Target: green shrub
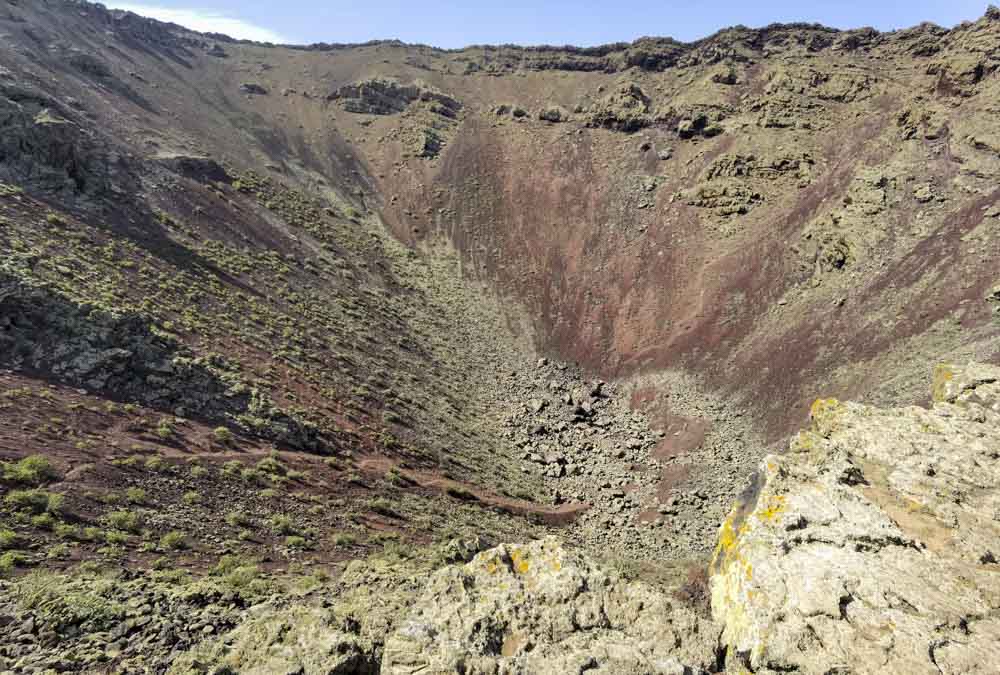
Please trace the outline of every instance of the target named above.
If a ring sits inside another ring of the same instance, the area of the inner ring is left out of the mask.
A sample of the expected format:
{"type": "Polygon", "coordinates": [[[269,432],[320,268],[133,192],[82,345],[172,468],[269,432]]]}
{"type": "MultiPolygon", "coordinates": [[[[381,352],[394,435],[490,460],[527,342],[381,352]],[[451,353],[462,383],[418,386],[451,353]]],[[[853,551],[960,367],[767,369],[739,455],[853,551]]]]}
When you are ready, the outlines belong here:
{"type": "Polygon", "coordinates": [[[18,542],[18,536],[14,531],[7,529],[0,529],[0,550],[6,550],[14,548],[18,542]]]}
{"type": "Polygon", "coordinates": [[[352,533],[338,533],[333,538],[333,542],[336,546],[343,547],[347,547],[354,546],[357,542],[357,538],[352,533]]]}
{"type": "Polygon", "coordinates": [[[298,533],[298,529],[291,517],[284,515],[275,515],[270,521],[270,527],[276,534],[283,535],[290,535],[298,533]]]}
{"type": "Polygon", "coordinates": [[[195,505],[201,503],[201,495],[196,491],[187,491],[182,496],[182,500],[184,504],[191,505],[195,505]]]}
{"type": "Polygon", "coordinates": [[[219,426],[213,430],[213,438],[219,443],[227,445],[233,442],[235,437],[231,430],[226,427],[219,426]]]}
{"type": "Polygon", "coordinates": [[[83,540],[88,541],[96,541],[102,537],[102,531],[97,527],[92,526],[84,528],[81,536],[83,540]]]}
{"type": "Polygon", "coordinates": [[[173,435],[174,431],[170,421],[164,418],[165,419],[161,419],[156,429],[157,436],[164,440],[168,439],[173,435]]]}
{"type": "Polygon", "coordinates": [[[128,536],[125,532],[116,530],[109,530],[104,533],[104,538],[106,543],[113,546],[125,545],[128,541],[128,536]]]}
{"type": "Polygon", "coordinates": [[[137,512],[124,510],[120,510],[109,513],[104,516],[104,521],[107,526],[112,529],[135,533],[138,532],[141,526],[141,517],[137,512]]]}
{"type": "Polygon", "coordinates": [[[162,456],[156,455],[146,458],[145,465],[146,469],[151,471],[160,472],[168,471],[171,467],[162,456]]]}
{"type": "Polygon", "coordinates": [[[165,550],[180,550],[188,547],[185,540],[186,535],[182,532],[176,530],[167,533],[160,538],[160,547],[165,550]]]}
{"type": "Polygon", "coordinates": [[[46,558],[51,559],[65,558],[69,555],[70,549],[66,543],[61,543],[51,546],[46,552],[46,558]]]}
{"type": "Polygon", "coordinates": [[[289,548],[300,549],[305,549],[307,544],[306,539],[303,537],[295,535],[291,535],[286,537],[285,541],[285,545],[289,548]]]}
{"type": "Polygon", "coordinates": [[[5,503],[16,509],[25,509],[37,514],[46,512],[57,513],[62,509],[63,495],[56,493],[51,493],[36,489],[30,490],[14,490],[7,494],[4,499],[5,503]]]}
{"type": "Polygon", "coordinates": [[[51,513],[46,512],[41,514],[36,515],[31,518],[31,525],[37,528],[48,530],[53,530],[56,524],[56,520],[51,513]]]}
{"type": "Polygon", "coordinates": [[[53,531],[59,537],[65,539],[75,539],[79,537],[79,531],[76,526],[66,523],[61,522],[56,524],[53,531]]]}
{"type": "Polygon", "coordinates": [[[239,476],[245,467],[240,461],[236,460],[227,461],[223,466],[223,474],[227,476],[239,476]]]}
{"type": "Polygon", "coordinates": [[[233,527],[247,527],[251,522],[251,518],[245,513],[241,511],[234,511],[227,513],[225,519],[228,524],[233,527]]]}
{"type": "Polygon", "coordinates": [[[256,565],[237,556],[227,555],[221,558],[216,566],[212,569],[211,574],[222,577],[222,582],[227,586],[238,589],[248,587],[258,576],[258,569],[256,565]]]}
{"type": "Polygon", "coordinates": [[[8,551],[0,556],[0,573],[8,573],[16,567],[24,565],[28,559],[26,555],[19,551],[8,551]]]}
{"type": "Polygon", "coordinates": [[[41,455],[31,455],[12,463],[0,463],[0,468],[4,480],[20,484],[36,487],[50,481],[58,479],[59,475],[48,459],[41,455]]]}
{"type": "Polygon", "coordinates": [[[259,461],[256,466],[257,470],[267,474],[276,475],[284,475],[287,473],[287,469],[277,458],[269,456],[259,461]]]}
{"type": "Polygon", "coordinates": [[[190,473],[193,478],[199,478],[204,476],[208,474],[208,470],[204,467],[195,465],[190,468],[190,473]]]}
{"type": "Polygon", "coordinates": [[[129,503],[138,505],[145,504],[147,497],[147,493],[143,488],[133,487],[126,490],[126,498],[129,503]]]}
{"type": "Polygon", "coordinates": [[[267,476],[263,473],[253,468],[247,467],[242,470],[240,474],[241,478],[246,482],[255,485],[267,485],[267,476]]]}

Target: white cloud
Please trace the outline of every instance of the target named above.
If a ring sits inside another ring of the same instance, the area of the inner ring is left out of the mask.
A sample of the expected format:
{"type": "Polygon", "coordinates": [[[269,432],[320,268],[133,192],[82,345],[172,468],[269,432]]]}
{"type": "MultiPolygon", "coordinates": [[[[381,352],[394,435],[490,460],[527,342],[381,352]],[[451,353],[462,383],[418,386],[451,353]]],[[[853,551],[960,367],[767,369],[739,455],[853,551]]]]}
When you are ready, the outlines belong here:
{"type": "Polygon", "coordinates": [[[188,8],[171,8],[127,2],[116,2],[112,0],[105,0],[104,4],[111,9],[121,9],[161,21],[175,23],[199,32],[212,33],[221,33],[237,39],[243,39],[261,42],[282,43],[291,42],[286,37],[274,31],[210,9],[188,8]]]}

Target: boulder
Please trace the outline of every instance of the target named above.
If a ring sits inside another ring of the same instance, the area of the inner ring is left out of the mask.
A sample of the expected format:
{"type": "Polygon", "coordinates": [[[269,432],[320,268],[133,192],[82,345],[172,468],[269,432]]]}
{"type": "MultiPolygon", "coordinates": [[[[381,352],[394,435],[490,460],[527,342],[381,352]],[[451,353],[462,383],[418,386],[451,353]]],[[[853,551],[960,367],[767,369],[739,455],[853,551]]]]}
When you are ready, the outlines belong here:
{"type": "Polygon", "coordinates": [[[268,90],[261,85],[254,83],[243,83],[240,87],[240,92],[250,95],[268,95],[268,90]]]}
{"type": "Polygon", "coordinates": [[[1000,569],[995,562],[1000,525],[1000,367],[972,364],[966,367],[939,366],[934,374],[933,408],[910,407],[886,410],[832,399],[816,401],[811,410],[812,426],[792,439],[788,454],[767,456],[747,491],[720,528],[710,581],[713,615],[723,627],[721,640],[727,651],[727,666],[761,672],[856,673],[895,672],[932,675],[993,672],[1000,659],[1000,569]]]}
{"type": "Polygon", "coordinates": [[[540,111],[539,110],[538,117],[539,120],[555,123],[566,122],[569,118],[569,113],[564,109],[561,106],[548,106],[540,111]]]}

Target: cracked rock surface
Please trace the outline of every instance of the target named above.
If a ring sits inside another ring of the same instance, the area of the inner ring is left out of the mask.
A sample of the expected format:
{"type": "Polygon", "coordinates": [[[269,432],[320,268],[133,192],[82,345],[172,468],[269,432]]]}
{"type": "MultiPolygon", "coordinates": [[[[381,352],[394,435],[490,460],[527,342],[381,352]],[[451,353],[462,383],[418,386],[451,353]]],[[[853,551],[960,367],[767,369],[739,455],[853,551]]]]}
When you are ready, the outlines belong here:
{"type": "Polygon", "coordinates": [[[884,409],[827,399],[812,405],[812,427],[793,438],[788,454],[766,457],[754,482],[721,527],[711,582],[713,616],[725,627],[721,638],[728,651],[727,666],[760,672],[857,673],[892,672],[918,674],[994,672],[1000,659],[1000,567],[997,563],[1000,515],[1000,367],[972,364],[966,367],[939,366],[934,374],[934,406],[884,409]]]}
{"type": "Polygon", "coordinates": [[[703,672],[701,661],[713,652],[715,634],[710,623],[643,583],[627,583],[580,555],[563,548],[556,539],[550,538],[523,545],[503,545],[480,553],[468,563],[436,571],[412,611],[386,642],[381,674],[404,675],[415,673],[506,673],[510,674],[619,673],[675,674],[703,672]]]}

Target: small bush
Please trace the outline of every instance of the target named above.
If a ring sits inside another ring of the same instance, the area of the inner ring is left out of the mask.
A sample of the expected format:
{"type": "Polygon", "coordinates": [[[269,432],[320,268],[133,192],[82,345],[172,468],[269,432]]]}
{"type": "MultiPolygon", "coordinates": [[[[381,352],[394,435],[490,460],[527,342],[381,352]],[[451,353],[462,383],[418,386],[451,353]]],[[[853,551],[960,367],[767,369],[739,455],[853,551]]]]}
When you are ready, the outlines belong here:
{"type": "Polygon", "coordinates": [[[347,533],[338,533],[333,538],[333,542],[336,546],[343,547],[348,547],[353,546],[357,543],[357,539],[353,534],[347,533]]]}
{"type": "Polygon", "coordinates": [[[112,546],[116,546],[125,545],[128,541],[128,536],[125,532],[116,530],[109,530],[104,533],[104,538],[106,543],[112,546]]]}
{"type": "Polygon", "coordinates": [[[124,510],[119,511],[115,511],[105,515],[104,521],[108,527],[117,530],[136,533],[140,530],[141,524],[141,516],[136,512],[124,510]]]}
{"type": "Polygon", "coordinates": [[[184,504],[191,505],[195,505],[201,503],[201,496],[198,492],[194,491],[187,491],[182,496],[182,500],[184,504]]]}
{"type": "Polygon", "coordinates": [[[222,471],[225,476],[239,476],[245,467],[239,460],[232,460],[225,463],[222,471]]]}
{"type": "Polygon", "coordinates": [[[31,455],[13,463],[0,463],[4,480],[24,485],[36,487],[50,481],[58,479],[59,475],[48,459],[40,455],[31,455]]]}
{"type": "Polygon", "coordinates": [[[170,466],[163,457],[156,455],[146,458],[145,465],[145,469],[156,472],[164,472],[169,470],[170,466]]]}
{"type": "Polygon", "coordinates": [[[395,511],[393,503],[387,499],[383,498],[376,498],[369,501],[369,508],[374,512],[389,517],[397,518],[400,515],[395,511]]]}
{"type": "Polygon", "coordinates": [[[81,536],[83,540],[88,541],[96,541],[102,537],[102,533],[99,527],[90,526],[85,528],[84,529],[81,536]]]}
{"type": "Polygon", "coordinates": [[[298,533],[298,529],[295,525],[294,521],[287,515],[277,515],[272,518],[270,522],[270,527],[276,534],[283,535],[292,535],[298,533]]]}
{"type": "Polygon", "coordinates": [[[63,501],[63,495],[56,493],[50,493],[36,489],[31,490],[14,490],[4,497],[5,503],[16,509],[25,509],[37,514],[48,512],[57,514],[61,509],[63,501]]]}
{"type": "Polygon", "coordinates": [[[6,529],[0,529],[0,550],[6,550],[14,548],[18,542],[18,536],[14,531],[6,529]]]}
{"type": "Polygon", "coordinates": [[[193,478],[199,478],[204,476],[208,474],[208,470],[204,467],[195,465],[197,466],[191,466],[190,473],[193,478]]]}
{"type": "Polygon", "coordinates": [[[251,518],[245,513],[241,511],[234,511],[227,513],[225,519],[228,524],[233,527],[247,527],[251,522],[251,518]]]}
{"type": "Polygon", "coordinates": [[[256,565],[237,556],[227,555],[221,558],[216,566],[212,569],[211,574],[222,577],[222,582],[232,588],[244,588],[250,585],[258,576],[258,569],[256,565]]]}
{"type": "Polygon", "coordinates": [[[8,551],[0,556],[0,573],[8,573],[16,567],[24,565],[28,560],[26,555],[19,551],[8,551]]]}
{"type": "Polygon", "coordinates": [[[256,466],[257,470],[267,474],[276,475],[284,475],[287,473],[287,469],[277,458],[269,456],[259,461],[256,466]]]}
{"type": "Polygon", "coordinates": [[[56,524],[56,520],[51,513],[46,512],[41,514],[36,515],[31,518],[31,525],[39,529],[53,530],[56,524]]]}
{"type": "Polygon", "coordinates": [[[188,547],[185,540],[186,535],[182,532],[178,531],[172,531],[162,536],[159,543],[161,548],[167,550],[180,550],[188,547]]]}
{"type": "Polygon", "coordinates": [[[66,543],[60,543],[52,546],[46,551],[46,557],[49,559],[55,559],[64,558],[69,555],[70,549],[66,543]]]}
{"type": "Polygon", "coordinates": [[[233,442],[235,437],[231,430],[226,427],[221,426],[214,429],[212,433],[215,441],[221,444],[227,445],[233,442]]]}
{"type": "Polygon", "coordinates": [[[286,536],[285,543],[286,547],[296,549],[305,549],[307,545],[306,538],[296,535],[286,536]]]}
{"type": "Polygon", "coordinates": [[[145,490],[141,488],[133,487],[126,490],[126,498],[129,503],[137,505],[145,504],[147,498],[147,494],[145,490]]]}
{"type": "Polygon", "coordinates": [[[58,537],[65,539],[75,539],[79,538],[79,531],[76,526],[69,524],[60,522],[55,525],[54,532],[58,537]]]}
{"type": "Polygon", "coordinates": [[[164,440],[169,439],[173,435],[174,431],[170,421],[166,419],[161,419],[156,429],[157,436],[164,440]]]}

